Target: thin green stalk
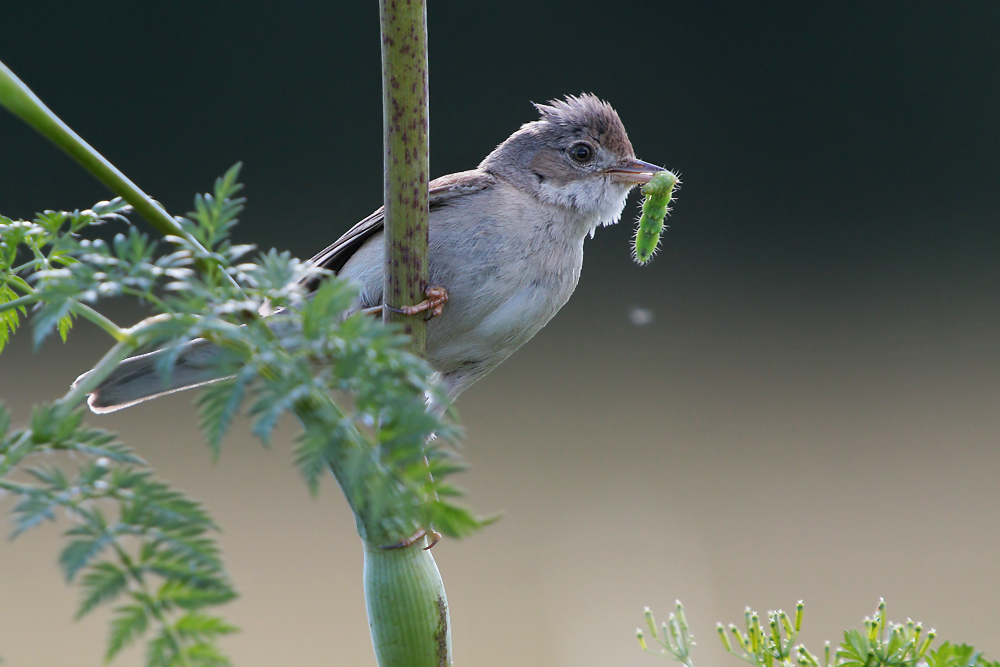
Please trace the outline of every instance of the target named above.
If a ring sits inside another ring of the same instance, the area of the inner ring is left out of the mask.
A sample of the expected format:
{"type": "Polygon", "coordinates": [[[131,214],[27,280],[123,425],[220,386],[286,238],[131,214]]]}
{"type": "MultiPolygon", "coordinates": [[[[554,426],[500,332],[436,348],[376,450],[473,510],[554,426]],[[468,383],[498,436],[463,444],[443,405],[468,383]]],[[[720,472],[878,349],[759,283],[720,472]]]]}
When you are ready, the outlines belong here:
{"type": "MultiPolygon", "coordinates": [[[[135,352],[137,346],[130,336],[129,339],[121,341],[111,348],[91,371],[84,376],[60,399],[56,403],[64,413],[69,413],[86,400],[86,396],[92,392],[117,366],[123,360],[135,352]]],[[[0,476],[4,471],[0,467],[0,476]]]]}
{"type": "Polygon", "coordinates": [[[38,258],[34,259],[30,260],[19,266],[13,268],[11,271],[14,274],[21,274],[28,269],[40,264],[45,260],[38,258]]]}
{"type": "Polygon", "coordinates": [[[0,313],[10,310],[24,308],[35,303],[38,299],[33,295],[28,295],[0,304],[0,313]]]}
{"type": "Polygon", "coordinates": [[[27,123],[80,163],[84,168],[125,199],[162,234],[178,236],[198,244],[163,208],[142,191],[130,180],[72,130],[60,119],[8,68],[0,61],[0,104],[27,123]]]}
{"type": "Polygon", "coordinates": [[[133,289],[127,287],[122,289],[124,295],[132,296],[141,301],[144,300],[153,305],[159,311],[165,313],[170,313],[174,311],[168,304],[154,294],[133,289]]]}
{"type": "Polygon", "coordinates": [[[129,341],[131,338],[127,332],[101,313],[86,305],[79,302],[74,302],[72,308],[73,311],[102,329],[119,342],[129,341]]]}
{"type": "MultiPolygon", "coordinates": [[[[77,301],[73,301],[72,309],[75,313],[99,327],[110,335],[118,342],[129,340],[129,333],[117,325],[111,320],[91,307],[77,301]]],[[[32,290],[26,295],[0,305],[0,313],[16,308],[22,308],[38,301],[39,299],[32,288],[26,288],[32,290]]]]}
{"type": "MultiPolygon", "coordinates": [[[[138,348],[129,335],[128,340],[122,340],[109,350],[91,372],[86,375],[79,383],[74,386],[61,398],[55,402],[63,416],[67,415],[85,400],[87,395],[103,381],[114,369],[120,362],[132,354],[138,348]]],[[[33,446],[33,433],[29,428],[7,451],[5,455],[0,455],[0,479],[26,456],[31,453],[33,446]]]]}
{"type": "MultiPolygon", "coordinates": [[[[7,66],[0,62],[0,104],[54,143],[78,162],[89,172],[126,201],[156,229],[165,236],[176,236],[184,239],[204,255],[209,256],[208,251],[156,202],[78,135],[46,106],[7,66]]],[[[226,274],[232,284],[237,285],[234,278],[226,274]]]]}
{"type": "MultiPolygon", "coordinates": [[[[91,372],[86,375],[83,379],[55,403],[64,417],[70,413],[85,400],[87,395],[103,381],[114,369],[120,362],[132,354],[138,348],[131,339],[121,341],[109,350],[91,372]]],[[[23,458],[31,453],[33,449],[33,432],[28,428],[18,440],[7,450],[6,454],[0,455],[0,479],[4,476],[20,462],[23,458]]]]}

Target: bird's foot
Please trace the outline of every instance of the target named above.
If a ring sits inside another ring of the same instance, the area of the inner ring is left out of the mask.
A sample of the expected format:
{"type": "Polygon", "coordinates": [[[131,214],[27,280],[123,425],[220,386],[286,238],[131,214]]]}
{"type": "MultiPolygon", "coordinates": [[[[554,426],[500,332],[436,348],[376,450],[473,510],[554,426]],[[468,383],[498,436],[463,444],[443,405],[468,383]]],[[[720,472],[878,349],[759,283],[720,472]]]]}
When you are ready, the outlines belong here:
{"type": "Polygon", "coordinates": [[[419,528],[412,536],[392,545],[386,546],[382,546],[381,549],[386,550],[405,548],[410,546],[425,536],[430,539],[430,544],[422,549],[428,550],[435,546],[441,540],[442,536],[440,533],[432,529],[419,528]]]}
{"type": "Polygon", "coordinates": [[[426,299],[418,304],[410,306],[404,306],[398,309],[388,306],[384,306],[394,312],[409,316],[415,315],[421,312],[427,311],[426,320],[439,316],[443,313],[444,304],[448,301],[448,291],[442,286],[431,285],[427,287],[425,291],[426,299]]]}

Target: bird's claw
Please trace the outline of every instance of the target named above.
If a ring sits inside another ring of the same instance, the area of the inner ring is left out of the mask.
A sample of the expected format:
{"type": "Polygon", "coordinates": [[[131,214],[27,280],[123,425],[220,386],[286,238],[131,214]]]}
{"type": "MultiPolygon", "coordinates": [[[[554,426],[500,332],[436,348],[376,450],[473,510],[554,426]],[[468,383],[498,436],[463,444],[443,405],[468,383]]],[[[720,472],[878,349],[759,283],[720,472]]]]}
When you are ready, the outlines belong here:
{"type": "Polygon", "coordinates": [[[418,304],[410,306],[404,306],[398,309],[386,305],[385,307],[395,312],[409,316],[415,315],[421,312],[427,311],[427,315],[424,320],[429,320],[442,314],[444,305],[448,300],[448,291],[442,286],[431,285],[427,287],[425,291],[426,299],[418,304]]]}
{"type": "Polygon", "coordinates": [[[431,529],[420,528],[411,536],[395,544],[387,546],[382,546],[381,549],[386,550],[405,548],[410,546],[425,536],[430,539],[430,544],[422,549],[428,550],[435,546],[442,538],[441,534],[435,530],[431,529]]]}

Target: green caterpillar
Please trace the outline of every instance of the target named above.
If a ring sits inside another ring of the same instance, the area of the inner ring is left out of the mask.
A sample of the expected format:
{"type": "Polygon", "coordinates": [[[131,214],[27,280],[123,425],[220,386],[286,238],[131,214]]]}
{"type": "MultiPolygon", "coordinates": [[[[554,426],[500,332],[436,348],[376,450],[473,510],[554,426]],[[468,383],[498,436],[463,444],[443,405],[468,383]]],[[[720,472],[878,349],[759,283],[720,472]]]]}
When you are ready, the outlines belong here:
{"type": "Polygon", "coordinates": [[[633,242],[633,257],[638,263],[643,264],[649,261],[657,249],[674,187],[680,182],[677,176],[669,171],[656,172],[648,184],[642,185],[641,190],[645,197],[642,207],[642,212],[633,242]]]}

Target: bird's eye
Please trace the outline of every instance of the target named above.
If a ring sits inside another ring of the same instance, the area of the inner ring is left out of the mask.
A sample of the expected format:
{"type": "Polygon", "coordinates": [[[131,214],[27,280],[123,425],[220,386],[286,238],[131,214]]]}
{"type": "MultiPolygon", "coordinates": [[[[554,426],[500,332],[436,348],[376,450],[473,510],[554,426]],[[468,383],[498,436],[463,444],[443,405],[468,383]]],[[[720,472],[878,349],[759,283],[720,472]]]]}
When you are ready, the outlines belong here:
{"type": "Polygon", "coordinates": [[[580,163],[585,163],[590,161],[593,157],[593,149],[587,143],[576,143],[570,150],[571,157],[576,161],[580,163]]]}

